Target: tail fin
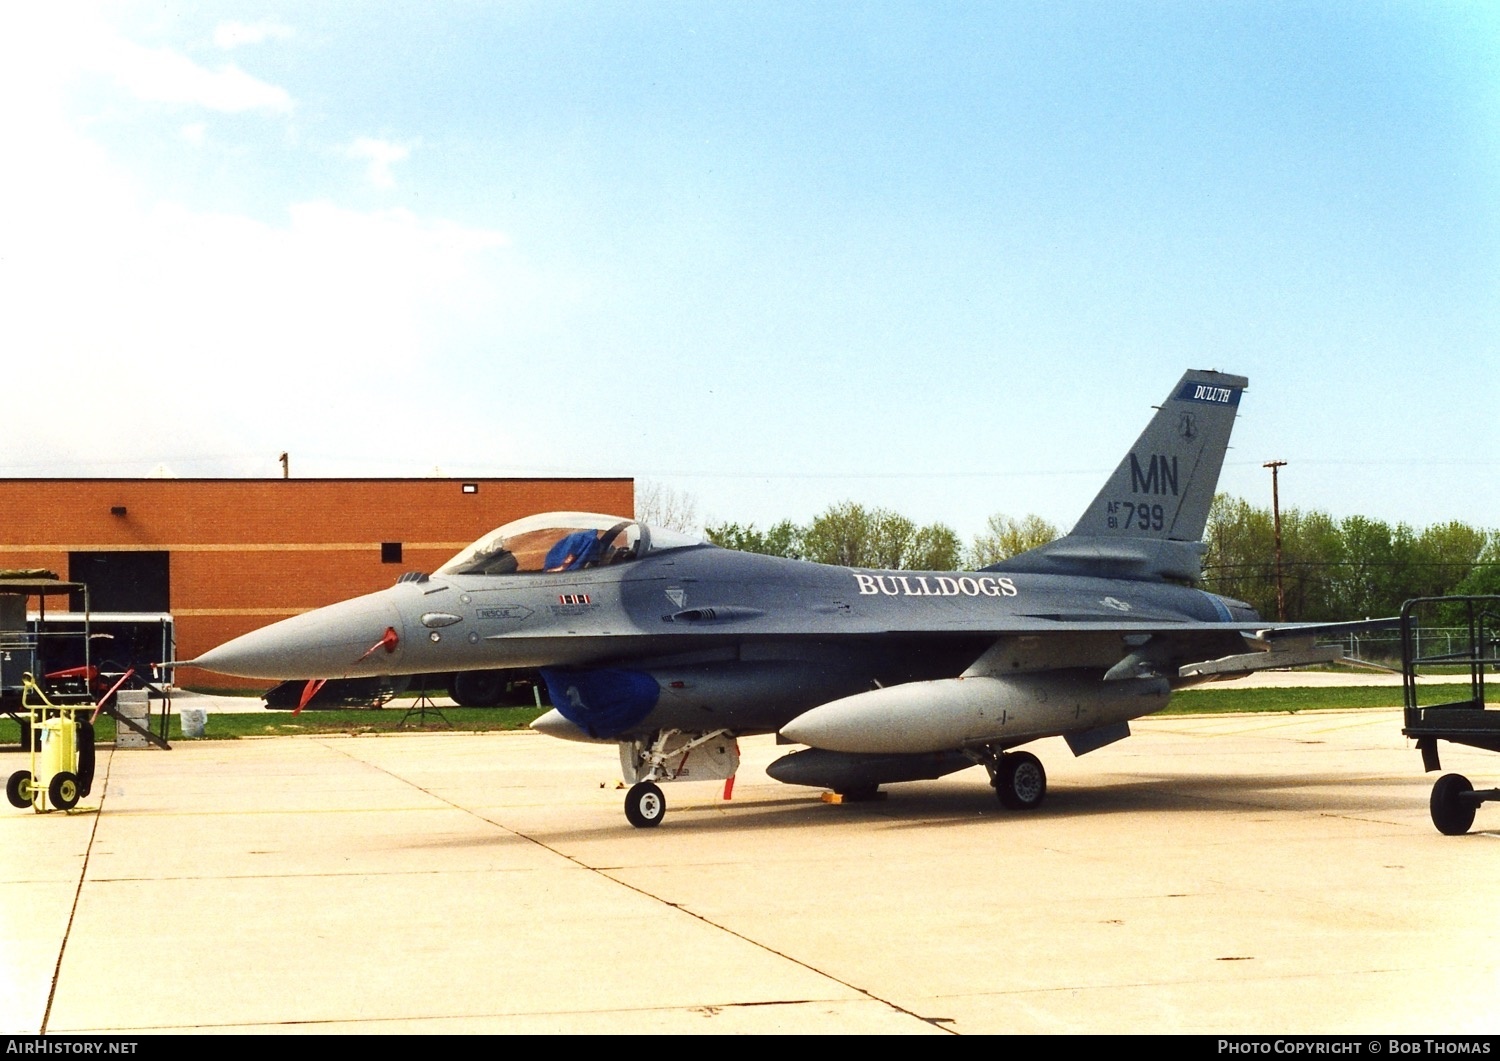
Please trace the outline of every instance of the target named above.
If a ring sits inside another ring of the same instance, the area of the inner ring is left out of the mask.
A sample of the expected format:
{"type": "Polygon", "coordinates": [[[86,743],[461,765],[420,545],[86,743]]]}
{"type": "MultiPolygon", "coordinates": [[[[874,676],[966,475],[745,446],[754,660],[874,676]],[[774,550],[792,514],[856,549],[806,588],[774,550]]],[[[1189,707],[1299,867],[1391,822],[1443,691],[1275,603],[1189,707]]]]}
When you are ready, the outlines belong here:
{"type": "Polygon", "coordinates": [[[1192,370],[1184,375],[1068,536],[1003,562],[1004,570],[1102,575],[1143,579],[1199,579],[1202,538],[1246,378],[1209,371],[1192,370]]]}

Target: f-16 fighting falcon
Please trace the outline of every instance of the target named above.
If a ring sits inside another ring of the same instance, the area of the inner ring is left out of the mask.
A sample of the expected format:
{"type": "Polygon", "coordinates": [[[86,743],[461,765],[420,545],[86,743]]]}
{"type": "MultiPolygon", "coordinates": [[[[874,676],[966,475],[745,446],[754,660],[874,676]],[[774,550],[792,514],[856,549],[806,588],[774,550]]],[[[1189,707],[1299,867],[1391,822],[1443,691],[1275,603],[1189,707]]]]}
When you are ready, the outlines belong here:
{"type": "Polygon", "coordinates": [[[518,520],[487,535],[430,574],[410,574],[388,589],[286,619],[215,648],[192,663],[220,673],[279,680],[539,669],[554,707],[532,725],[555,738],[617,744],[628,789],[624,812],[635,827],[657,826],[667,810],[660,782],[732,778],[739,765],[738,736],[771,733],[803,748],[776,759],[767,772],[779,781],[868,798],[883,784],[936,778],[976,765],[984,767],[1002,805],[1019,811],[1038,807],[1047,789],[1043,764],[1019,745],[1059,734],[1078,756],[1129,736],[1129,720],[1160,710],[1176,688],[1264,669],[1332,660],[1339,649],[1314,645],[1318,627],[1272,627],[1246,604],[1199,589],[1201,541],[1246,378],[1211,371],[1185,373],[1068,536],[979,571],[931,572],[852,569],[728,550],[628,519],[588,513],[555,513],[518,520]]]}

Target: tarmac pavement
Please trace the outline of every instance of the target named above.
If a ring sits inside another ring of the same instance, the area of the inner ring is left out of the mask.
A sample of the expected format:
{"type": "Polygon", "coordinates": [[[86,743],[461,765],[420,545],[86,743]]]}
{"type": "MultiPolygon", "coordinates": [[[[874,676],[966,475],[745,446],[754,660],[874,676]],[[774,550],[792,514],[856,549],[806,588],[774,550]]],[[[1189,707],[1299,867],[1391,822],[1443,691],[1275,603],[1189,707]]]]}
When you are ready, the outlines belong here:
{"type": "MultiPolygon", "coordinates": [[[[892,786],[887,800],[838,806],[764,777],[764,766],[782,752],[769,738],[748,739],[731,801],[718,781],[664,785],[669,810],[660,828],[640,831],[625,824],[615,750],[523,733],[308,737],[176,742],[172,751],[101,749],[95,791],[71,814],[0,810],[0,1033],[126,1034],[169,1032],[998,1033],[1118,1032],[1428,1034],[1500,1031],[1500,874],[1500,806],[1484,805],[1469,836],[1443,837],[1430,824],[1420,756],[1401,736],[1398,710],[1140,719],[1132,738],[1075,760],[1059,739],[1029,745],[1049,769],[1048,800],[1034,813],[1003,812],[977,768],[936,782],[892,786]]],[[[1488,788],[1500,772],[1500,758],[1444,744],[1444,764],[1488,788]]],[[[25,761],[10,750],[0,754],[6,775],[25,761]]]]}

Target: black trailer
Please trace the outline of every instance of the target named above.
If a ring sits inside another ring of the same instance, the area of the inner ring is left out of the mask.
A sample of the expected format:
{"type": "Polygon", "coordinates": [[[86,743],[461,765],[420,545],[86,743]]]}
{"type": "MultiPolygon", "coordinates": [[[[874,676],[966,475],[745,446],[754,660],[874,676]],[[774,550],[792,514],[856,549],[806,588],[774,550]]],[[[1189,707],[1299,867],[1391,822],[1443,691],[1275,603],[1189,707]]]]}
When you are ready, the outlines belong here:
{"type": "MultiPolygon", "coordinates": [[[[1404,700],[1404,734],[1416,741],[1426,772],[1440,771],[1439,740],[1500,752],[1500,709],[1486,708],[1486,671],[1500,666],[1500,596],[1457,596],[1411,599],[1402,607],[1401,622],[1404,700]],[[1448,703],[1421,704],[1417,676],[1424,671],[1469,674],[1470,698],[1448,703]],[[1460,631],[1456,645],[1449,637],[1438,643],[1422,644],[1423,618],[1460,631]]],[[[1500,800],[1500,789],[1475,790],[1470,781],[1460,773],[1443,774],[1433,786],[1429,807],[1434,825],[1445,835],[1462,835],[1471,827],[1479,804],[1500,800]]]]}
{"type": "Polygon", "coordinates": [[[175,654],[171,616],[99,615],[89,610],[87,585],[60,579],[50,570],[0,570],[0,717],[8,716],[16,722],[21,749],[33,748],[38,737],[33,731],[34,713],[24,694],[28,678],[53,707],[95,706],[91,725],[102,712],[155,746],[166,748],[170,709],[165,691],[151,684],[148,671],[135,661],[139,652],[152,661],[170,661],[175,654]],[[146,690],[163,702],[157,732],[152,732],[149,707],[144,725],[116,709],[116,694],[123,687],[146,690]],[[47,612],[47,599],[62,596],[82,605],[82,611],[47,612]],[[95,658],[96,643],[126,654],[131,663],[121,664],[95,658]],[[27,609],[32,597],[38,602],[34,616],[27,609]]]}
{"type": "MultiPolygon", "coordinates": [[[[57,642],[45,643],[37,631],[46,624],[46,605],[49,597],[69,597],[87,592],[85,584],[60,580],[51,571],[39,570],[0,570],[0,712],[19,720],[30,712],[22,706],[24,675],[31,674],[40,676],[50,669],[53,661],[47,657],[48,650],[58,648],[57,642]],[[40,619],[35,623],[28,618],[28,604],[33,597],[37,600],[40,619]]],[[[89,665],[90,640],[85,626],[76,636],[76,644],[69,647],[85,666],[89,665]]]]}

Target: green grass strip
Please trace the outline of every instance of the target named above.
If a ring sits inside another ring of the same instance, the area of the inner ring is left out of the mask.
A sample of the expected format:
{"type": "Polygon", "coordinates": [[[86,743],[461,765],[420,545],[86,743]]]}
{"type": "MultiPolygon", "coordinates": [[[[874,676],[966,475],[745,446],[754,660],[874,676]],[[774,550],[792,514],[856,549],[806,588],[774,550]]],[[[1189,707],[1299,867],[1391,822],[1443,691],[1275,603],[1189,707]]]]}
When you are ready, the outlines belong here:
{"type": "MultiPolygon", "coordinates": [[[[1405,705],[1401,685],[1385,686],[1350,686],[1227,688],[1201,687],[1184,690],[1174,694],[1168,706],[1161,714],[1202,714],[1248,712],[1294,712],[1315,710],[1373,708],[1399,708],[1405,705]]],[[[1469,700],[1471,692],[1469,684],[1419,685],[1419,701],[1423,706],[1469,700]]]]}
{"type": "MultiPolygon", "coordinates": [[[[424,718],[399,703],[376,709],[307,710],[294,718],[289,711],[260,710],[256,712],[207,714],[203,739],[235,739],[247,737],[324,735],[336,734],[351,735],[410,732],[485,732],[524,729],[543,712],[533,708],[441,708],[440,713],[429,708],[424,718]]],[[[7,717],[0,717],[0,747],[19,745],[18,725],[7,717]]],[[[101,716],[96,731],[96,741],[109,742],[115,740],[116,724],[111,717],[101,716]]],[[[168,742],[183,741],[179,719],[175,714],[169,719],[168,742]]],[[[160,702],[153,702],[152,732],[160,732],[160,702]]]]}

